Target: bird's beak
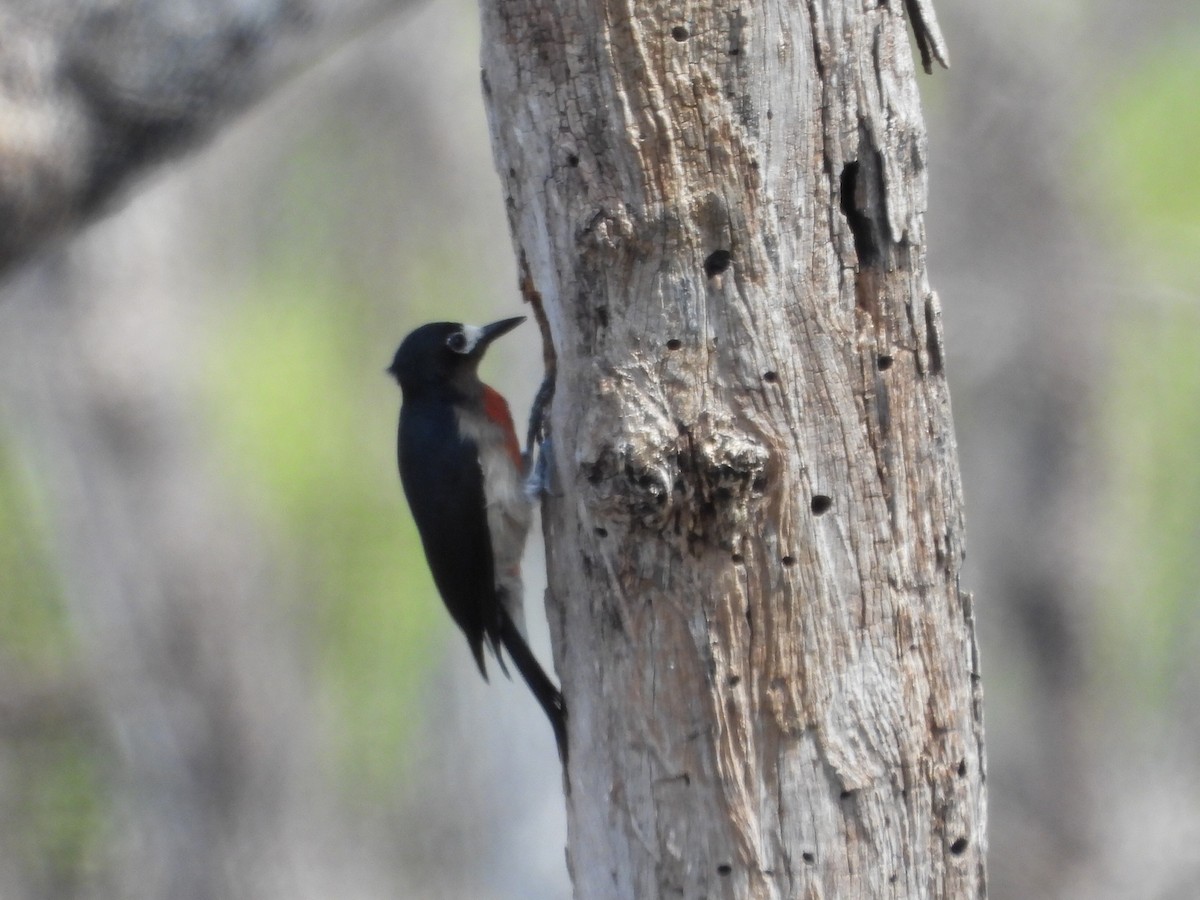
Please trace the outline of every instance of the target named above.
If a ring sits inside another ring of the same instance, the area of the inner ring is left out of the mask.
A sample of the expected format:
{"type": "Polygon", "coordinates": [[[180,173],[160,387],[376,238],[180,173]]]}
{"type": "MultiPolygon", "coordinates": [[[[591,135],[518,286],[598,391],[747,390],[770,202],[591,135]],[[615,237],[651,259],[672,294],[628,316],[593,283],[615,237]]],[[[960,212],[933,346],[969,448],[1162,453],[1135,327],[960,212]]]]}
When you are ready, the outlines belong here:
{"type": "Polygon", "coordinates": [[[479,335],[476,345],[477,352],[481,352],[495,339],[510,331],[526,320],[525,315],[501,320],[482,326],[479,330],[479,335]]]}

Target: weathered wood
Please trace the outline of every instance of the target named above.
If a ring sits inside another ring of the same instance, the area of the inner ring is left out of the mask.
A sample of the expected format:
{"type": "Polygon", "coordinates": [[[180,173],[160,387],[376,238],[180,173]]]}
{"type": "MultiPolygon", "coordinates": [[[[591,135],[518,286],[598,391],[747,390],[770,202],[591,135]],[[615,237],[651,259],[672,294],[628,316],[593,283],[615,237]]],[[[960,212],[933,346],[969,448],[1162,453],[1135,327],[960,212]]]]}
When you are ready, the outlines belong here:
{"type": "MultiPolygon", "coordinates": [[[[925,140],[902,2],[861,7],[822,0],[798,4],[761,0],[732,7],[662,2],[487,0],[482,4],[484,89],[526,297],[536,306],[558,383],[549,421],[557,479],[544,511],[556,660],[571,713],[570,860],[578,897],[982,897],[985,893],[983,730],[970,598],[960,590],[962,503],[943,359],[939,302],[925,274],[925,140]]],[[[922,0],[927,46],[945,60],[930,5],[922,0]]]]}

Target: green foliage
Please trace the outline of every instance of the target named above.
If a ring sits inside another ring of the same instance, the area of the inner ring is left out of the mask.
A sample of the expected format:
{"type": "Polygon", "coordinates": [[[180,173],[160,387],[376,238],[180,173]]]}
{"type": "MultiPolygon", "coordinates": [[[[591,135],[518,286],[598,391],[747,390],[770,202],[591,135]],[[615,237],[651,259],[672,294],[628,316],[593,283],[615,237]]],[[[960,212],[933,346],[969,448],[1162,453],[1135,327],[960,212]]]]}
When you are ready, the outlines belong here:
{"type": "Polygon", "coordinates": [[[1196,35],[1181,39],[1175,46],[1157,47],[1136,66],[1120,69],[1111,95],[1099,105],[1096,124],[1087,145],[1096,149],[1100,172],[1095,184],[1135,255],[1146,262],[1147,274],[1157,281],[1193,291],[1200,290],[1200,180],[1196,175],[1195,148],[1200,147],[1200,58],[1196,52],[1196,35]]]}
{"type": "Polygon", "coordinates": [[[36,494],[5,449],[7,445],[0,440],[0,548],[0,619],[5,625],[0,631],[0,649],[6,659],[16,664],[37,669],[58,668],[69,651],[67,626],[52,563],[45,542],[45,535],[36,494]]]}
{"type": "Polygon", "coordinates": [[[1200,638],[1194,609],[1200,600],[1200,468],[1195,461],[1200,432],[1200,181],[1196,176],[1193,148],[1200,145],[1200,62],[1193,38],[1172,47],[1158,47],[1138,65],[1118,72],[1115,92],[1101,105],[1088,147],[1099,164],[1094,195],[1109,206],[1106,211],[1120,229],[1120,244],[1138,268],[1129,281],[1143,287],[1113,324],[1106,438],[1109,448],[1113,515],[1106,581],[1113,593],[1103,608],[1108,630],[1106,671],[1122,671],[1126,685],[1161,706],[1171,701],[1170,690],[1194,672],[1193,650],[1200,638]]]}
{"type": "MultiPolygon", "coordinates": [[[[3,745],[5,771],[20,775],[6,780],[0,792],[6,807],[4,819],[12,825],[0,839],[0,845],[21,862],[26,875],[43,886],[45,896],[70,895],[101,847],[107,798],[99,772],[103,754],[83,736],[87,724],[62,717],[58,711],[71,708],[70,699],[50,697],[38,708],[25,711],[35,719],[3,745]]],[[[19,694],[26,684],[36,692],[71,690],[74,646],[46,538],[40,495],[0,441],[0,596],[0,659],[10,688],[19,694]]]]}
{"type": "Polygon", "coordinates": [[[77,734],[65,734],[55,737],[41,736],[23,749],[26,757],[22,766],[27,775],[19,789],[14,819],[25,825],[16,841],[27,872],[43,885],[43,896],[75,896],[97,873],[102,860],[101,851],[108,834],[109,809],[100,770],[103,761],[94,744],[77,734]]]}
{"type": "Polygon", "coordinates": [[[1111,646],[1123,656],[1126,672],[1141,678],[1144,688],[1159,701],[1167,699],[1163,694],[1190,663],[1192,650],[1200,636],[1194,609],[1200,597],[1200,467],[1195,462],[1200,423],[1200,309],[1174,309],[1160,315],[1144,316],[1121,323],[1114,349],[1110,428],[1112,487],[1115,493],[1111,571],[1107,581],[1114,589],[1110,610],[1111,646]]]}
{"type": "Polygon", "coordinates": [[[1135,652],[1142,676],[1159,685],[1186,664],[1199,633],[1196,629],[1194,608],[1200,594],[1200,468],[1196,464],[1196,443],[1200,430],[1200,310],[1177,311],[1124,323],[1115,346],[1115,377],[1110,400],[1112,457],[1118,519],[1110,533],[1121,536],[1112,561],[1118,564],[1110,582],[1121,591],[1115,603],[1118,629],[1135,652]]]}

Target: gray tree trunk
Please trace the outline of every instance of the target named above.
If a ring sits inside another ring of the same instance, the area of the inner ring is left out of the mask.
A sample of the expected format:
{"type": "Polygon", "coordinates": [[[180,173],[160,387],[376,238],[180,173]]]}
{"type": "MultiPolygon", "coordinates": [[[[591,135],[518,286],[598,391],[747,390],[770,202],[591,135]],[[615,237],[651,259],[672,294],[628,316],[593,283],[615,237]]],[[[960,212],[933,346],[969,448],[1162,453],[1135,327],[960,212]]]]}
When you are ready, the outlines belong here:
{"type": "MultiPolygon", "coordinates": [[[[985,804],[982,712],[970,598],[958,586],[963,552],[961,495],[943,358],[939,305],[925,272],[925,140],[904,13],[898,0],[866,8],[824,0],[758,0],[732,8],[695,4],[493,0],[482,5],[484,89],[526,297],[539,317],[556,392],[549,420],[556,480],[544,511],[556,660],[570,711],[569,858],[578,898],[716,897],[982,897],[985,893],[985,804]]],[[[931,8],[906,2],[926,66],[946,58],[931,8]]]]}

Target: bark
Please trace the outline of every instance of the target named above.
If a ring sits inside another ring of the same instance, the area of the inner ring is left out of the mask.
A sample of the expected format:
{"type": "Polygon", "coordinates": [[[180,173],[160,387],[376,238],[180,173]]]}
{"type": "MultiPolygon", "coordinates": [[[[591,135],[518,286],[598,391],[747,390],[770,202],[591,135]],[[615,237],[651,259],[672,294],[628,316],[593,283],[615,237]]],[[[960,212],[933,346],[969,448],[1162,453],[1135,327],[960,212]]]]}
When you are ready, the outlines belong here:
{"type": "Polygon", "coordinates": [[[569,859],[578,897],[981,897],[986,892],[983,727],[971,601],[958,584],[963,555],[962,502],[945,374],[939,303],[925,272],[926,147],[904,14],[913,14],[923,56],[946,61],[929,4],[892,2],[866,9],[817,0],[795,5],[766,0],[734,7],[496,0],[483,4],[484,90],[526,298],[538,313],[556,391],[548,422],[556,480],[544,506],[551,630],[570,715],[569,859]]]}

